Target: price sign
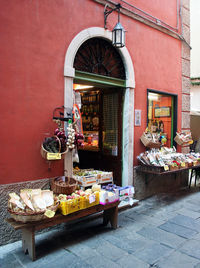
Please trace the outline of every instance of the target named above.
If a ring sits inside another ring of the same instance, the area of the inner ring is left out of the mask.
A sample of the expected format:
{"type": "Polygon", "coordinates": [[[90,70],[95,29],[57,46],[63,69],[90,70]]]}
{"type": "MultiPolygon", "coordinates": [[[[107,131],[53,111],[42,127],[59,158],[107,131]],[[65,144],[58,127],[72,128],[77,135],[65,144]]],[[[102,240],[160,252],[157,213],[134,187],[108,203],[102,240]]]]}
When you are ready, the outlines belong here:
{"type": "Polygon", "coordinates": [[[96,196],[92,194],[89,196],[89,202],[90,204],[94,202],[95,202],[96,198],[96,196]]]}
{"type": "Polygon", "coordinates": [[[181,165],[181,167],[185,167],[185,162],[182,162],[181,165]]]}
{"type": "Polygon", "coordinates": [[[168,165],[164,165],[164,170],[167,171],[169,170],[169,166],[168,165]]]}
{"type": "Polygon", "coordinates": [[[61,158],[61,153],[47,153],[47,160],[60,160],[61,158]]]}

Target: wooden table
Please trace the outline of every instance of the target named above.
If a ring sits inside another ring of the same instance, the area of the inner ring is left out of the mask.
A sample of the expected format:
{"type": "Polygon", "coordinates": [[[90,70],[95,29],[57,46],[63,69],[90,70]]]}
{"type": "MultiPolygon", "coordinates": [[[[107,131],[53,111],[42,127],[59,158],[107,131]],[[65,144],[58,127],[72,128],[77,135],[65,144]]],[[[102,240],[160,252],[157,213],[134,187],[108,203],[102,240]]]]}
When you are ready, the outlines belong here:
{"type": "Polygon", "coordinates": [[[148,181],[147,174],[155,175],[157,176],[169,174],[175,174],[175,177],[178,172],[186,171],[191,170],[190,178],[189,183],[189,187],[190,189],[193,173],[194,171],[195,173],[195,185],[196,187],[196,182],[198,174],[197,175],[197,170],[200,169],[200,165],[193,166],[170,171],[161,171],[161,167],[159,167],[153,166],[153,170],[151,169],[152,167],[147,165],[146,166],[142,165],[140,166],[138,166],[136,170],[138,171],[136,172],[144,173],[145,177],[145,183],[148,184],[148,181]]]}
{"type": "Polygon", "coordinates": [[[117,201],[117,202],[109,204],[103,205],[100,204],[83,210],[81,210],[65,216],[59,213],[56,214],[53,218],[49,218],[39,221],[29,223],[25,223],[17,222],[13,219],[11,218],[5,220],[16,230],[22,229],[22,247],[25,254],[29,254],[33,262],[36,258],[35,249],[35,231],[39,230],[59,224],[83,218],[83,217],[87,216],[103,211],[103,225],[107,225],[110,221],[112,228],[116,229],[117,227],[118,215],[118,207],[119,201],[117,201]]]}

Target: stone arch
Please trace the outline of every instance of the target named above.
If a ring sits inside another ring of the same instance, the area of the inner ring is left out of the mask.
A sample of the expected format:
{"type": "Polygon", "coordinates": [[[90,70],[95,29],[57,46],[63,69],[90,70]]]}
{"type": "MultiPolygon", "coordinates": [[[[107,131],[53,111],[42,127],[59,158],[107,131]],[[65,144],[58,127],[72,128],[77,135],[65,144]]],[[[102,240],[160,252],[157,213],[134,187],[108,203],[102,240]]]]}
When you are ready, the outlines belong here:
{"type": "MultiPolygon", "coordinates": [[[[124,185],[133,184],[133,172],[134,138],[134,99],[135,77],[133,65],[131,57],[126,47],[118,49],[122,59],[124,65],[126,76],[126,84],[124,104],[123,115],[123,125],[122,158],[122,184],[124,185]]],[[[99,27],[92,27],[87,29],[86,29],[77,34],[71,42],[68,48],[65,56],[64,69],[64,106],[66,107],[66,111],[72,108],[73,104],[73,80],[75,76],[75,70],[73,67],[74,59],[79,48],[85,41],[91,38],[96,37],[100,37],[112,41],[112,32],[99,27]]],[[[72,172],[72,154],[68,153],[65,158],[65,171],[67,170],[69,176],[72,172]]]]}

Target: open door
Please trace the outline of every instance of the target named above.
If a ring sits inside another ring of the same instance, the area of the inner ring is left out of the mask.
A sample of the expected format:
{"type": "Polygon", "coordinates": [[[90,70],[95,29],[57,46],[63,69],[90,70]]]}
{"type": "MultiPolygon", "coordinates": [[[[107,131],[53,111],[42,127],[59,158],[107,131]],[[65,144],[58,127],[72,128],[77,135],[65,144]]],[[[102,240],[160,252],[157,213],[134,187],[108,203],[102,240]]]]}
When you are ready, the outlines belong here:
{"type": "Polygon", "coordinates": [[[81,108],[83,123],[83,131],[85,138],[85,146],[79,150],[79,157],[80,161],[79,166],[81,169],[88,168],[92,168],[100,170],[111,171],[113,172],[114,181],[117,185],[121,185],[122,175],[122,98],[122,90],[113,88],[95,88],[92,90],[81,93],[82,103],[82,110],[81,108]]]}

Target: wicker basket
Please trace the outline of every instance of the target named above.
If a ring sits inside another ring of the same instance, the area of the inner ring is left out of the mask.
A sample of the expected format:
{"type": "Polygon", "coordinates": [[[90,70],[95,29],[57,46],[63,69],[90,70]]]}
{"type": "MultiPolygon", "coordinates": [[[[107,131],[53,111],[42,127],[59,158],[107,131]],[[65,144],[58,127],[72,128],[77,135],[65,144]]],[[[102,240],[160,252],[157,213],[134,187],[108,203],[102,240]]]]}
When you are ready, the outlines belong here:
{"type": "MultiPolygon", "coordinates": [[[[44,216],[45,210],[41,211],[37,213],[32,212],[34,213],[19,212],[15,212],[9,209],[8,208],[8,213],[9,211],[10,215],[15,221],[20,222],[26,223],[27,222],[33,222],[42,220],[48,217],[44,216]]],[[[49,209],[55,212],[58,208],[59,206],[59,202],[57,202],[56,205],[54,205],[48,208],[49,209]]]]}
{"type": "Polygon", "coordinates": [[[144,146],[150,148],[160,148],[161,147],[161,143],[157,142],[154,142],[146,137],[146,136],[143,132],[143,134],[140,139],[144,146]]]}
{"type": "MultiPolygon", "coordinates": [[[[61,144],[60,139],[56,136],[54,136],[57,140],[59,144],[59,149],[58,153],[62,154],[61,155],[61,159],[64,159],[65,155],[68,151],[69,150],[65,149],[67,150],[61,153],[61,144]]],[[[43,146],[43,143],[41,146],[41,150],[40,151],[43,158],[47,159],[47,154],[50,153],[50,152],[46,150],[43,146]]]]}
{"type": "Polygon", "coordinates": [[[78,181],[73,178],[65,177],[66,183],[66,185],[60,185],[56,183],[56,179],[57,180],[61,177],[58,177],[51,180],[51,189],[54,193],[59,194],[65,194],[69,195],[75,191],[77,187],[78,181]]]}

